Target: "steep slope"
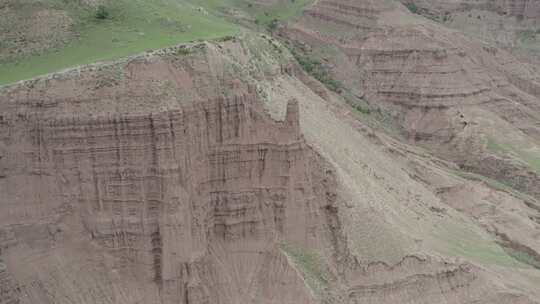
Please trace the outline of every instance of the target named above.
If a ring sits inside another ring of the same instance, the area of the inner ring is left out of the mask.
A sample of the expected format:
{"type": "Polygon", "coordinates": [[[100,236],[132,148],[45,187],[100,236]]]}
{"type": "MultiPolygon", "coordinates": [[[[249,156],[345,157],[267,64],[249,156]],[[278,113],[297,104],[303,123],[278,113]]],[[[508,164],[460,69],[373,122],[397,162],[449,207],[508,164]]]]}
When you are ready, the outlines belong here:
{"type": "Polygon", "coordinates": [[[433,1],[421,0],[415,1],[403,0],[402,2],[407,5],[414,4],[418,9],[428,11],[440,15],[448,15],[457,11],[470,11],[475,9],[480,10],[491,11],[498,14],[535,22],[540,15],[540,5],[537,1],[531,0],[519,0],[515,1],[495,0],[491,0],[475,1],[471,0],[451,1],[447,1],[437,0],[433,1]]]}
{"type": "MultiPolygon", "coordinates": [[[[443,198],[456,202],[450,190],[443,197],[439,190],[444,186],[456,193],[466,182],[450,172],[451,165],[380,135],[355,120],[339,96],[327,91],[321,99],[322,85],[304,73],[284,47],[269,37],[248,35],[239,40],[179,46],[106,64],[100,64],[42,77],[0,89],[0,188],[1,303],[374,303],[477,303],[537,303],[540,272],[511,257],[483,227],[469,217],[474,212],[467,206],[448,207],[443,198]]],[[[493,226],[512,238],[515,230],[529,225],[523,238],[532,244],[538,241],[538,224],[531,219],[502,223],[486,216],[485,226],[493,226]]],[[[470,198],[475,202],[494,205],[500,197],[517,206],[524,206],[522,199],[491,191],[491,197],[470,198]]],[[[490,191],[485,185],[477,184],[477,192],[490,191]]],[[[531,209],[523,209],[524,214],[534,214],[531,209]]]]}
{"type": "MultiPolygon", "coordinates": [[[[341,102],[334,101],[332,97],[326,101],[309,90],[301,81],[285,77],[276,79],[277,83],[270,88],[268,94],[273,102],[268,104],[272,109],[280,99],[282,104],[291,96],[300,100],[301,125],[307,140],[334,165],[341,187],[338,192],[344,199],[346,210],[341,216],[349,248],[355,257],[366,262],[375,261],[382,266],[368,276],[363,264],[361,272],[354,272],[348,279],[350,301],[381,303],[391,302],[398,298],[405,303],[441,302],[445,301],[461,303],[473,301],[476,292],[483,290],[482,275],[477,269],[447,264],[452,270],[448,272],[442,270],[436,261],[420,258],[416,265],[414,255],[420,252],[438,255],[458,256],[487,265],[513,265],[498,248],[490,244],[489,237],[456,210],[482,224],[487,231],[494,230],[512,234],[512,239],[538,249],[538,222],[533,219],[539,215],[537,210],[527,207],[521,199],[510,197],[505,192],[493,191],[481,184],[473,185],[477,191],[487,191],[489,195],[459,197],[454,195],[442,196],[445,189],[459,189],[470,186],[469,182],[455,177],[447,171],[450,165],[431,158],[427,153],[407,147],[384,136],[378,135],[365,126],[358,123],[341,102]],[[442,280],[433,271],[446,275],[454,282],[464,279],[467,283],[453,285],[446,296],[436,297],[445,287],[430,292],[429,282],[442,280]],[[474,280],[467,281],[465,273],[474,273],[474,280]],[[385,277],[382,264],[389,268],[389,277],[385,277]],[[449,199],[454,205],[444,207],[449,199]],[[501,200],[505,200],[507,206],[501,206],[501,200]],[[471,207],[462,204],[469,200],[471,207]],[[375,283],[379,274],[380,283],[375,283]],[[422,289],[422,294],[413,292],[422,289]],[[361,284],[357,280],[368,280],[361,284]],[[481,212],[487,209],[492,213],[481,212]]],[[[487,296],[477,301],[495,302],[493,298],[487,296]]],[[[509,302],[512,297],[501,296],[501,301],[509,302]]]]}
{"type": "Polygon", "coordinates": [[[539,115],[540,77],[530,65],[521,62],[505,51],[468,38],[457,32],[412,14],[400,4],[392,1],[341,1],[319,1],[304,13],[304,18],[283,28],[281,34],[310,56],[323,58],[332,76],[341,82],[344,88],[351,94],[365,100],[374,109],[380,109],[392,116],[407,139],[435,151],[437,155],[456,162],[465,169],[494,178],[536,197],[540,197],[538,160],[540,148],[539,115]]]}
{"type": "Polygon", "coordinates": [[[540,57],[540,17],[540,4],[536,1],[415,1],[404,0],[402,1],[411,11],[437,21],[445,25],[459,30],[466,34],[505,49],[524,60],[531,61],[537,65],[540,57]]]}
{"type": "Polygon", "coordinates": [[[15,243],[7,245],[6,262],[21,286],[20,303],[179,303],[235,303],[261,298],[267,299],[268,303],[311,303],[311,296],[295,270],[280,251],[280,241],[307,248],[317,245],[318,227],[326,220],[319,210],[328,203],[324,197],[314,197],[313,188],[321,182],[310,177],[317,163],[308,161],[318,157],[306,147],[298,131],[298,110],[291,103],[286,122],[275,122],[268,119],[261,108],[253,87],[239,81],[208,48],[216,48],[205,44],[171,51],[194,52],[190,56],[178,57],[171,53],[161,56],[135,58],[124,63],[63,75],[58,79],[30,81],[19,87],[5,90],[2,97],[2,168],[2,225],[15,234],[15,243]],[[73,275],[82,272],[87,274],[78,278],[73,275]],[[290,287],[282,290],[282,283],[290,287]]]}

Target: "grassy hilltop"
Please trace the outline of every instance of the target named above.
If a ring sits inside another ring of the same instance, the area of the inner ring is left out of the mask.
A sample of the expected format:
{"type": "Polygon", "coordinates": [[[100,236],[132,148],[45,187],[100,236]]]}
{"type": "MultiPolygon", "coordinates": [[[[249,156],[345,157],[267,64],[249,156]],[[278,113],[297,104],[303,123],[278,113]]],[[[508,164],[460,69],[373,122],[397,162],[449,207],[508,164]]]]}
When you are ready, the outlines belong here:
{"type": "Polygon", "coordinates": [[[103,60],[109,60],[145,51],[164,47],[194,40],[208,40],[237,34],[240,30],[240,26],[236,25],[233,18],[227,19],[232,9],[263,27],[276,19],[281,20],[290,18],[299,13],[309,0],[277,0],[262,7],[243,0],[205,0],[201,1],[191,0],[1,0],[0,5],[0,27],[5,29],[0,35],[0,85],[17,81],[75,66],[103,60]]]}

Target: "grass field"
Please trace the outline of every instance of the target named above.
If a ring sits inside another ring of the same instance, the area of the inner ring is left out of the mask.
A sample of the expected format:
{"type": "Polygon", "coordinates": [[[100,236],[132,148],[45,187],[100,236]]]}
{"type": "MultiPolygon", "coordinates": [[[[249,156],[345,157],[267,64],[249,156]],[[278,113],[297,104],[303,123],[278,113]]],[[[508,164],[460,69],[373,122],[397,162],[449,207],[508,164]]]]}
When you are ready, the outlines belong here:
{"type": "MultiPolygon", "coordinates": [[[[300,14],[302,9],[313,0],[276,0],[275,3],[263,6],[252,4],[245,0],[105,0],[104,5],[109,15],[105,20],[96,19],[96,8],[76,4],[78,0],[13,0],[12,8],[21,12],[20,16],[31,15],[24,13],[38,6],[44,6],[52,10],[65,11],[74,22],[72,29],[78,38],[71,39],[68,43],[37,54],[19,56],[6,62],[0,62],[0,85],[11,83],[75,66],[92,63],[98,61],[115,59],[149,50],[156,49],[194,40],[209,40],[226,36],[234,35],[240,31],[240,27],[234,24],[234,18],[224,18],[226,9],[235,9],[251,16],[260,26],[265,28],[274,20],[286,20],[300,14]]],[[[32,22],[19,17],[17,22],[32,22]]]]}
{"type": "Polygon", "coordinates": [[[460,223],[444,220],[442,220],[440,224],[434,227],[431,231],[432,235],[436,240],[433,246],[437,251],[446,255],[457,257],[463,257],[479,263],[488,265],[490,264],[511,267],[516,267],[523,268],[527,266],[520,261],[508,254],[503,247],[496,243],[494,239],[486,235],[479,233],[480,230],[472,224],[468,223],[460,223]]]}
{"type": "Polygon", "coordinates": [[[526,252],[507,247],[508,248],[504,248],[507,253],[515,259],[522,263],[527,264],[539,270],[540,270],[540,261],[533,256],[526,252]]]}
{"type": "Polygon", "coordinates": [[[513,144],[515,145],[501,143],[497,141],[492,138],[488,138],[487,147],[488,150],[494,153],[502,155],[506,154],[514,156],[517,159],[522,161],[526,165],[540,174],[540,153],[536,150],[529,147],[525,147],[519,144],[513,144]]]}
{"type": "Polygon", "coordinates": [[[324,263],[318,254],[314,251],[287,244],[282,244],[281,248],[301,272],[307,284],[317,295],[321,295],[322,292],[328,284],[328,276],[325,271],[323,265],[324,263]]]}
{"type": "Polygon", "coordinates": [[[12,61],[0,64],[0,84],[6,84],[78,65],[91,63],[96,61],[113,59],[148,50],[155,49],[193,40],[217,38],[237,33],[239,29],[232,24],[214,15],[186,0],[117,0],[108,2],[105,6],[109,15],[108,19],[100,20],[95,17],[95,9],[83,8],[71,5],[61,6],[62,0],[46,0],[49,6],[66,10],[72,19],[77,20],[73,28],[79,34],[79,39],[74,39],[62,47],[41,54],[17,58],[12,61]]]}

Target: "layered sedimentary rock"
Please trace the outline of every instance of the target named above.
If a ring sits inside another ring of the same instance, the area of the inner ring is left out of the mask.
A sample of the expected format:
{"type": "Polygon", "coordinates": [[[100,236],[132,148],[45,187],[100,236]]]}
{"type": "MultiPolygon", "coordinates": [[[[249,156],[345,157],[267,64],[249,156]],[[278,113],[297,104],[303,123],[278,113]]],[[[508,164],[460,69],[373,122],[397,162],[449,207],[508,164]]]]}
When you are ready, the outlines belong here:
{"type": "Polygon", "coordinates": [[[509,0],[492,0],[476,1],[472,0],[454,1],[430,1],[422,0],[418,1],[402,0],[401,2],[408,5],[413,4],[419,8],[438,15],[447,15],[456,11],[467,11],[472,9],[487,10],[495,12],[499,14],[534,21],[540,16],[540,5],[537,1],[531,0],[507,1],[509,0]]]}
{"type": "MultiPolygon", "coordinates": [[[[346,110],[326,91],[327,101],[318,96],[323,86],[303,73],[284,48],[267,37],[249,37],[245,40],[182,46],[130,58],[115,63],[91,66],[20,83],[0,90],[0,149],[0,244],[1,252],[0,285],[3,303],[113,303],[117,304],[154,303],[393,303],[398,299],[404,303],[508,303],[535,303],[526,277],[510,283],[492,270],[469,261],[438,254],[431,231],[449,230],[451,241],[458,226],[470,224],[451,212],[443,213],[435,195],[424,185],[412,179],[404,162],[388,155],[382,141],[367,129],[357,130],[355,124],[341,114],[346,110]]],[[[480,229],[472,228],[466,236],[483,243],[481,248],[510,264],[501,249],[484,238],[480,229]]]]}
{"type": "Polygon", "coordinates": [[[315,5],[306,9],[304,16],[312,18],[315,20],[320,19],[347,28],[351,28],[359,30],[370,30],[376,27],[378,13],[387,6],[384,1],[378,2],[339,1],[320,1],[315,5]]]}
{"type": "MultiPolygon", "coordinates": [[[[24,273],[23,258],[15,255],[29,245],[29,251],[45,248],[51,249],[31,264],[44,263],[54,255],[76,255],[72,252],[57,253],[58,249],[86,238],[92,246],[83,256],[104,255],[107,270],[88,271],[88,277],[111,279],[110,271],[121,276],[133,275],[136,286],[157,286],[133,301],[148,303],[255,303],[262,299],[270,303],[312,303],[312,294],[280,248],[283,243],[303,248],[317,248],[325,221],[324,206],[333,203],[324,196],[315,196],[313,187],[320,182],[312,179],[312,170],[323,170],[317,157],[306,145],[300,134],[297,102],[290,101],[285,122],[272,121],[263,111],[254,88],[234,76],[216,75],[209,69],[223,66],[211,66],[195,56],[180,63],[175,57],[134,60],[117,69],[126,74],[123,80],[96,90],[106,79],[106,73],[95,71],[72,79],[44,80],[4,92],[2,98],[2,170],[1,222],[4,229],[2,244],[8,262],[18,267],[13,275],[22,285],[21,303],[70,303],[76,299],[72,292],[86,288],[83,281],[75,279],[73,288],[59,291],[46,279],[24,273]],[[148,77],[179,92],[172,101],[146,88],[157,88],[146,79],[139,83],[133,78],[148,77]],[[220,86],[229,93],[221,96],[220,86]]],[[[130,290],[105,290],[88,298],[86,303],[125,303],[117,298],[130,290]]],[[[8,283],[2,285],[2,303],[11,303],[8,283]]],[[[71,268],[58,264],[55,271],[60,275],[71,268]]],[[[2,266],[3,283],[6,269],[2,266]]]]}
{"type": "MultiPolygon", "coordinates": [[[[389,2],[349,1],[318,1],[299,20],[286,26],[280,34],[306,55],[320,58],[330,75],[341,82],[343,90],[393,118],[400,127],[399,131],[408,142],[423,146],[437,156],[453,162],[463,170],[481,174],[476,180],[485,180],[487,184],[470,186],[471,181],[458,181],[441,177],[439,173],[420,178],[424,173],[412,175],[434,190],[448,206],[470,216],[513,255],[516,249],[536,264],[538,253],[538,221],[539,176],[537,164],[539,145],[539,76],[533,67],[517,59],[506,51],[476,40],[410,13],[402,5],[389,2]],[[366,6],[372,6],[372,17],[359,16],[351,17],[351,12],[366,6]],[[533,195],[525,198],[513,189],[533,195]],[[355,22],[367,25],[361,28],[355,26],[355,22]],[[510,194],[502,194],[501,187],[510,194]]],[[[401,299],[412,297],[413,291],[403,291],[412,286],[429,289],[429,283],[460,272],[460,279],[439,285],[443,289],[457,283],[452,290],[459,290],[468,277],[465,265],[448,272],[440,271],[441,277],[431,273],[429,279],[419,276],[411,276],[403,283],[398,279],[375,286],[359,284],[358,292],[352,292],[359,302],[383,302],[389,293],[377,295],[380,289],[397,290],[395,297],[401,299]]],[[[481,300],[488,303],[497,299],[511,302],[527,301],[519,296],[486,296],[481,300]]],[[[435,207],[431,211],[444,215],[446,209],[435,207]]],[[[457,291],[452,297],[458,302],[467,302],[459,298],[457,291]]],[[[419,151],[407,151],[408,158],[419,151]]],[[[477,285],[471,290],[480,290],[484,288],[477,285]]],[[[474,292],[465,291],[473,298],[474,292]]],[[[467,287],[478,283],[468,282],[467,287]]]]}
{"type": "MultiPolygon", "coordinates": [[[[285,34],[307,42],[316,47],[325,43],[336,44],[347,57],[347,63],[353,63],[360,73],[355,77],[363,80],[363,86],[359,88],[384,101],[422,107],[439,107],[487,102],[489,93],[497,88],[506,87],[515,80],[516,85],[521,83],[525,92],[534,95],[538,94],[538,76],[526,65],[519,62],[503,51],[469,40],[453,32],[436,25],[428,26],[406,14],[398,5],[383,1],[376,3],[361,1],[350,3],[346,1],[320,1],[306,11],[302,20],[286,29],[285,34]],[[335,24],[342,25],[343,32],[339,32],[333,39],[326,35],[335,24]],[[316,24],[320,26],[319,31],[313,31],[316,24]],[[340,21],[352,19],[347,25],[340,21]],[[364,15],[352,14],[358,11],[364,12],[364,15]],[[361,24],[364,29],[356,31],[361,24]],[[377,20],[374,23],[365,20],[377,20]]],[[[336,71],[335,76],[348,85],[356,79],[348,79],[336,71]]],[[[332,62],[339,69],[346,62],[332,62]]],[[[333,61],[338,59],[329,57],[333,61]]]]}
{"type": "MultiPolygon", "coordinates": [[[[428,234],[434,233],[436,241],[452,247],[458,244],[459,250],[479,252],[485,250],[480,239],[469,243],[464,240],[477,233],[470,230],[465,233],[446,221],[456,220],[453,208],[443,204],[436,206],[437,197],[426,195],[413,180],[417,181],[438,195],[441,185],[460,187],[468,183],[443,173],[440,160],[430,161],[426,153],[415,150],[403,150],[405,145],[396,146],[392,144],[386,149],[378,150],[388,144],[386,140],[359,123],[351,123],[364,138],[353,132],[347,124],[350,112],[334,100],[335,95],[329,94],[326,100],[312,92],[300,99],[301,121],[306,139],[313,144],[338,168],[336,172],[343,188],[339,188],[338,200],[348,198],[343,204],[338,204],[339,224],[344,234],[337,240],[340,258],[337,271],[342,283],[339,294],[344,303],[391,303],[399,299],[399,303],[428,303],[437,302],[458,303],[477,302],[481,303],[506,302],[526,303],[536,298],[508,291],[493,283],[482,267],[459,260],[440,259],[418,254],[416,247],[407,249],[410,240],[419,247],[431,247],[428,234]],[[400,170],[393,170],[402,160],[408,164],[400,170]],[[415,168],[418,160],[426,166],[415,168]],[[427,227],[425,221],[430,218],[434,220],[427,227]],[[390,151],[393,158],[386,158],[385,154],[390,151]],[[419,231],[410,230],[410,223],[419,231]],[[445,230],[442,234],[437,233],[439,229],[445,230]],[[394,193],[397,200],[393,202],[394,193]]],[[[530,245],[537,243],[539,226],[522,214],[537,215],[537,211],[528,208],[519,200],[508,200],[504,203],[495,200],[493,192],[485,198],[471,197],[444,196],[454,205],[472,218],[481,214],[481,223],[512,234],[514,240],[530,245]],[[490,214],[474,209],[475,205],[491,210],[490,214]],[[522,231],[522,237],[515,238],[516,231],[522,231]],[[503,204],[508,211],[501,212],[503,204]]],[[[283,79],[276,82],[269,94],[295,94],[295,89],[302,93],[312,83],[300,84],[301,77],[297,80],[282,75],[283,79]]],[[[329,303],[342,303],[332,297],[329,303]]],[[[268,105],[272,110],[275,102],[268,105]]],[[[490,188],[479,185],[484,190],[490,188]]]]}
{"type": "Polygon", "coordinates": [[[538,45],[540,42],[538,34],[538,30],[540,11],[540,4],[536,1],[407,1],[403,0],[402,3],[415,13],[426,17],[446,26],[460,31],[465,34],[476,39],[481,40],[510,52],[522,60],[537,66],[539,61],[538,45]]]}
{"type": "MultiPolygon", "coordinates": [[[[331,75],[342,83],[346,89],[366,100],[369,104],[386,109],[399,123],[408,138],[436,150],[439,155],[458,162],[468,169],[491,176],[506,165],[511,172],[528,171],[517,179],[508,174],[502,179],[518,188],[539,197],[540,193],[529,186],[538,182],[538,172],[499,158],[500,164],[489,169],[477,167],[478,163],[493,151],[486,151],[486,137],[495,138],[493,125],[522,139],[525,144],[538,147],[540,95],[540,77],[531,66],[518,60],[507,52],[484,43],[467,38],[459,33],[409,13],[402,5],[388,1],[319,1],[306,11],[300,20],[287,26],[281,34],[293,41],[299,41],[299,47],[325,59],[331,75]],[[529,180],[523,183],[516,180],[523,178],[529,180]],[[362,16],[353,12],[363,12],[362,16]],[[327,54],[330,47],[333,53],[327,54]]],[[[511,143],[515,147],[523,144],[511,143]]]]}
{"type": "MultiPolygon", "coordinates": [[[[480,303],[491,303],[497,300],[491,295],[490,286],[484,284],[472,265],[452,265],[413,256],[406,256],[398,263],[394,265],[387,265],[383,263],[372,263],[355,270],[351,279],[352,283],[347,292],[349,303],[387,303],[397,299],[402,303],[439,303],[443,302],[452,303],[465,303],[473,298],[478,298],[480,303]],[[430,294],[427,300],[426,293],[430,294]]],[[[500,295],[514,304],[522,300],[526,303],[526,297],[500,295]]]]}
{"type": "Polygon", "coordinates": [[[8,270],[6,265],[0,261],[0,303],[5,304],[19,304],[19,296],[18,294],[20,290],[17,286],[10,274],[8,270]]]}

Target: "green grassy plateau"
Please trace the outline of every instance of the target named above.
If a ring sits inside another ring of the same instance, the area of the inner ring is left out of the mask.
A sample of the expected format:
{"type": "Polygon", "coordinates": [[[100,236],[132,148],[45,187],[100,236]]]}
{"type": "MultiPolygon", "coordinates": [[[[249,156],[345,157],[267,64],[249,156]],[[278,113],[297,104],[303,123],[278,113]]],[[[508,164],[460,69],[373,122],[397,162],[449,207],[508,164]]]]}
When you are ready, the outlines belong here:
{"type": "MultiPolygon", "coordinates": [[[[0,85],[6,84],[76,66],[106,60],[114,59],[149,50],[156,49],[194,40],[209,40],[237,34],[241,27],[233,23],[234,18],[225,18],[227,9],[234,9],[251,18],[262,26],[266,26],[274,20],[282,21],[293,17],[301,13],[302,9],[311,0],[280,0],[263,7],[251,4],[244,0],[113,0],[105,0],[101,2],[108,14],[105,19],[96,18],[97,5],[81,5],[79,0],[22,0],[12,2],[10,8],[17,11],[19,18],[15,18],[16,23],[33,22],[27,18],[38,9],[66,12],[73,21],[70,30],[76,38],[69,39],[67,43],[35,53],[11,56],[8,60],[0,61],[0,85]]],[[[0,44],[0,51],[4,45],[0,44]]],[[[17,23],[11,25],[17,27],[17,23]]]]}
{"type": "Polygon", "coordinates": [[[48,50],[44,53],[17,58],[17,60],[0,64],[0,85],[24,79],[78,65],[91,63],[96,61],[113,59],[148,50],[160,48],[191,40],[219,38],[228,35],[233,35],[238,31],[237,27],[186,1],[180,0],[119,0],[107,2],[105,6],[109,16],[105,19],[98,19],[95,15],[96,9],[71,6],[60,7],[60,0],[48,0],[47,4],[53,9],[65,9],[70,17],[75,20],[74,29],[79,37],[56,49],[48,50]]]}

